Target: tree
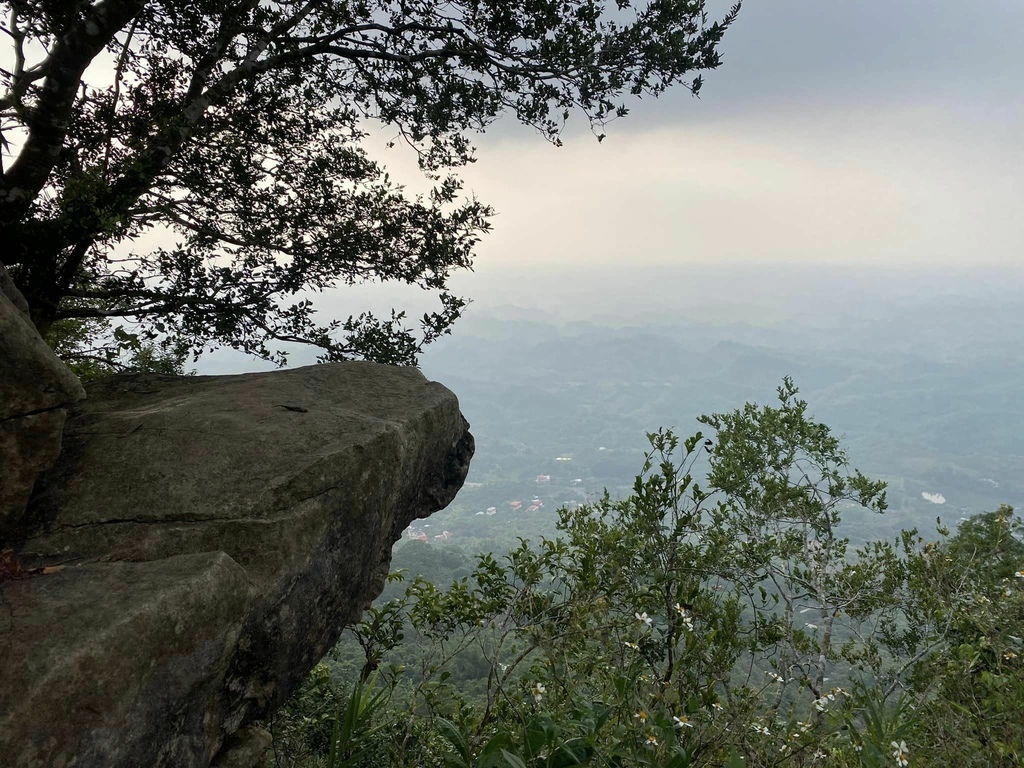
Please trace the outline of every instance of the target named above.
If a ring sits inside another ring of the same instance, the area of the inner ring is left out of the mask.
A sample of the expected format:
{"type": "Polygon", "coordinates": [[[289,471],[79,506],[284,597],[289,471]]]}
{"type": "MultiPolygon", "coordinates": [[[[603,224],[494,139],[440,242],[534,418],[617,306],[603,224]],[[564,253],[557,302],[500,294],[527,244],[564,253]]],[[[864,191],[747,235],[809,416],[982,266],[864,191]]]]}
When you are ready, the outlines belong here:
{"type": "Polygon", "coordinates": [[[391,575],[391,599],[376,603],[270,725],[279,749],[274,765],[450,765],[464,768],[602,766],[837,766],[841,768],[919,765],[1021,765],[1024,753],[1024,526],[1009,507],[963,519],[953,531],[938,520],[932,541],[914,529],[851,550],[840,536],[844,510],[885,511],[884,485],[857,472],[832,430],[812,418],[792,381],[784,379],[776,403],[700,417],[714,432],[682,440],[666,429],[648,435],[651,446],[629,496],[558,511],[557,537],[522,541],[505,554],[481,554],[473,570],[444,589],[421,576],[391,575]],[[378,694],[388,701],[356,726],[378,694]],[[359,752],[364,758],[333,763],[327,756],[359,752]]]}
{"type": "Polygon", "coordinates": [[[612,9],[597,0],[322,0],[245,0],[227,3],[208,0],[7,0],[5,33],[10,46],[0,104],[0,141],[7,156],[0,170],[0,257],[29,301],[34,321],[41,330],[65,318],[118,318],[135,324],[146,340],[168,335],[193,354],[220,343],[281,362],[280,342],[312,343],[330,360],[359,356],[390,362],[411,362],[422,345],[447,332],[466,302],[446,290],[451,271],[471,267],[474,247],[489,227],[490,208],[461,194],[461,182],[449,172],[474,159],[468,136],[508,111],[555,143],[571,111],[581,111],[599,136],[608,120],[625,115],[624,95],[657,95],[675,83],[699,92],[702,72],[719,66],[718,44],[739,8],[710,24],[703,0],[616,0],[612,9]],[[382,319],[366,314],[321,323],[308,296],[335,285],[392,279],[439,292],[442,308],[423,317],[418,333],[406,328],[402,312],[382,319]],[[361,147],[369,120],[393,127],[396,139],[413,146],[435,189],[425,197],[409,197],[361,147]],[[162,227],[173,233],[175,245],[135,250],[135,240],[162,227]]]}
{"type": "Polygon", "coordinates": [[[167,337],[157,341],[144,339],[140,334],[115,325],[108,318],[66,318],[52,322],[44,338],[54,351],[84,383],[122,372],[149,372],[181,375],[186,373],[187,349],[167,337]]]}
{"type": "MultiPolygon", "coordinates": [[[[884,510],[883,486],[856,471],[828,427],[811,419],[791,380],[780,386],[778,406],[753,406],[700,419],[715,430],[711,440],[699,433],[683,441],[666,429],[648,435],[651,446],[630,496],[559,511],[558,538],[521,543],[505,556],[480,555],[476,570],[444,591],[418,577],[401,598],[370,608],[355,633],[371,668],[387,671],[383,661],[395,661],[418,681],[396,709],[401,713],[388,731],[409,734],[396,740],[394,765],[428,764],[412,713],[427,721],[448,743],[448,764],[474,768],[497,766],[635,765],[640,766],[811,765],[820,750],[854,750],[846,723],[854,698],[839,686],[856,649],[873,642],[879,619],[892,619],[885,590],[894,579],[863,583],[849,576],[844,543],[833,535],[843,504],[884,510]],[[862,631],[841,644],[832,633],[851,626],[862,631]],[[475,675],[483,690],[472,690],[460,680],[475,675]],[[706,467],[707,487],[697,482],[706,467]],[[429,641],[410,652],[417,638],[429,641]]],[[[892,569],[896,560],[865,553],[849,568],[874,575],[892,569]]],[[[394,668],[389,682],[401,695],[399,666],[394,668]]]]}

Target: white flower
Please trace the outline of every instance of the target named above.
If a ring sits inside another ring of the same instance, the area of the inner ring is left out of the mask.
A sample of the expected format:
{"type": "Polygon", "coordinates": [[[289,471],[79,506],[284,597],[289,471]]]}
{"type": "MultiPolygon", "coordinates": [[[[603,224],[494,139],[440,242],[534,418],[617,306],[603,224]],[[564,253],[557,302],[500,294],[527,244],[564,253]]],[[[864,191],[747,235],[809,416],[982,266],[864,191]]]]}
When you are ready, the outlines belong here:
{"type": "Polygon", "coordinates": [[[813,756],[815,760],[822,760],[826,757],[825,753],[819,750],[815,752],[813,756]]]}
{"type": "Polygon", "coordinates": [[[675,728],[681,728],[685,727],[690,728],[694,728],[693,724],[689,721],[688,717],[684,715],[685,716],[673,716],[672,720],[675,728]]]}
{"type": "Polygon", "coordinates": [[[1019,570],[1015,572],[1015,577],[1018,578],[1024,579],[1024,570],[1019,570]]]}
{"type": "Polygon", "coordinates": [[[542,683],[538,682],[532,686],[531,692],[535,702],[539,703],[541,701],[546,690],[545,686],[542,683]]]}
{"type": "Polygon", "coordinates": [[[909,752],[905,741],[899,741],[901,742],[892,741],[891,746],[895,748],[892,754],[898,765],[902,768],[909,764],[909,752]]]}
{"type": "Polygon", "coordinates": [[[628,648],[629,648],[633,650],[639,650],[640,646],[638,644],[631,642],[627,641],[623,644],[628,648]]]}
{"type": "Polygon", "coordinates": [[[674,607],[681,618],[684,626],[688,631],[693,631],[694,628],[691,615],[689,613],[686,608],[679,603],[676,603],[674,607]]]}
{"type": "Polygon", "coordinates": [[[651,749],[657,748],[659,742],[653,734],[646,737],[646,746],[651,749]]]}
{"type": "Polygon", "coordinates": [[[711,704],[712,711],[713,709],[713,714],[716,714],[725,710],[719,703],[715,702],[711,704]]]}
{"type": "Polygon", "coordinates": [[[771,678],[775,682],[781,683],[785,682],[784,678],[780,675],[774,672],[770,671],[766,671],[766,675],[771,678]]]}
{"type": "Polygon", "coordinates": [[[652,626],[652,620],[646,612],[640,613],[635,613],[635,618],[643,623],[648,626],[652,626]]]}
{"type": "Polygon", "coordinates": [[[648,716],[645,710],[641,709],[634,714],[634,718],[639,719],[643,723],[647,722],[648,716]]]}
{"type": "Polygon", "coordinates": [[[755,724],[750,728],[755,732],[764,735],[770,735],[770,730],[766,726],[759,724],[755,724]]]}
{"type": "Polygon", "coordinates": [[[808,629],[812,630],[816,630],[819,628],[818,625],[811,623],[806,623],[805,626],[808,629]]]}

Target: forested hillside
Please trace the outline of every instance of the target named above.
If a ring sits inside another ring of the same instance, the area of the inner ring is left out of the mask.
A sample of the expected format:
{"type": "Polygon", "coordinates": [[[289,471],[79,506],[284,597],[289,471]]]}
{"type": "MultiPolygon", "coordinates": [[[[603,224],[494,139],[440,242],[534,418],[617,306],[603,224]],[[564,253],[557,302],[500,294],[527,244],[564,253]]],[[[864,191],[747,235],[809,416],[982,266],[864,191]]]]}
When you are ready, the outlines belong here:
{"type": "MultiPolygon", "coordinates": [[[[409,528],[394,554],[397,573],[380,600],[307,680],[303,690],[273,723],[278,766],[350,765],[569,766],[757,766],[1016,765],[1024,756],[1024,736],[1016,713],[1024,700],[1024,530],[1009,505],[986,512],[912,496],[906,476],[896,486],[860,473],[841,439],[820,420],[787,376],[766,405],[748,404],[697,418],[692,438],[663,428],[641,433],[647,449],[618,436],[671,402],[672,372],[685,370],[686,351],[648,330],[621,329],[605,347],[627,357],[669,351],[658,380],[625,366],[615,373],[553,350],[587,347],[587,328],[571,335],[537,324],[516,335],[522,354],[538,363],[516,384],[487,376],[487,339],[475,339],[475,365],[462,382],[480,387],[480,401],[501,404],[479,432],[503,423],[506,431],[481,446],[501,456],[481,469],[451,508],[409,528]],[[567,430],[580,409],[609,414],[607,431],[587,440],[567,430]],[[562,361],[577,362],[583,375],[565,382],[554,380],[562,361]],[[650,392],[629,411],[614,408],[632,392],[650,392]]],[[[749,375],[797,359],[784,349],[720,340],[690,353],[702,372],[747,366],[749,375]]],[[[845,387],[851,404],[871,408],[860,377],[842,377],[840,355],[803,371],[818,371],[817,390],[845,387]]],[[[958,393],[925,373],[896,395],[930,390],[939,402],[958,393]]],[[[892,457],[908,445],[928,450],[921,436],[889,449],[892,457]]],[[[936,466],[963,454],[935,451],[936,466]]],[[[884,438],[867,434],[860,445],[886,445],[884,438]]],[[[703,394],[709,400],[723,397],[721,386],[703,394]]]]}
{"type": "MultiPolygon", "coordinates": [[[[770,399],[784,376],[792,376],[815,416],[839,433],[857,466],[888,483],[889,512],[882,518],[865,517],[850,509],[843,533],[856,541],[894,534],[898,529],[931,523],[937,515],[948,521],[1024,501],[1024,357],[1024,331],[1015,319],[1024,313],[1024,302],[1009,300],[936,298],[905,306],[878,301],[830,316],[804,314],[783,324],[719,322],[684,317],[657,321],[560,321],[552,316],[529,320],[529,311],[507,307],[467,317],[459,335],[438,343],[423,360],[424,371],[456,391],[478,442],[468,484],[450,508],[426,522],[431,539],[446,529],[450,535],[436,543],[472,552],[506,548],[519,536],[551,531],[558,505],[596,497],[606,488],[616,495],[630,488],[647,446],[645,433],[667,425],[686,435],[696,430],[698,415],[770,399]],[[534,497],[543,501],[540,509],[528,512],[534,497]]],[[[396,566],[404,566],[399,545],[396,566]]]]}

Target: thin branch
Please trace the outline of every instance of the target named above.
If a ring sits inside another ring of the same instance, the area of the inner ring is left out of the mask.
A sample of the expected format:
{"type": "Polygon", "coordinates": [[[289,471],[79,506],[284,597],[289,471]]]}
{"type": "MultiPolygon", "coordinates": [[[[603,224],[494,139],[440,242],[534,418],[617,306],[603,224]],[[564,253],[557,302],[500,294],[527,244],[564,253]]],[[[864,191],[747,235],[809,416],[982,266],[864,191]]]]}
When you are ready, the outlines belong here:
{"type": "Polygon", "coordinates": [[[132,20],[116,66],[114,82],[110,117],[108,121],[105,139],[105,146],[102,164],[102,178],[106,179],[108,173],[114,126],[117,115],[117,107],[119,99],[123,74],[127,61],[131,42],[140,18],[136,16],[132,20]]]}

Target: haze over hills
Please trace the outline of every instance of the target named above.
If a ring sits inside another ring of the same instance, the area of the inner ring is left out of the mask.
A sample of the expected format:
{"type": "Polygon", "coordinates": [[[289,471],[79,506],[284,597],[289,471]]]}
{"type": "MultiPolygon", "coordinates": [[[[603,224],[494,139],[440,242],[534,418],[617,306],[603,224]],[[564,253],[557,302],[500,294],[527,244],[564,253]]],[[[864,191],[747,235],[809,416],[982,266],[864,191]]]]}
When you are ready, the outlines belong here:
{"type": "Polygon", "coordinates": [[[450,542],[486,537],[482,524],[495,528],[510,502],[534,495],[548,502],[529,520],[522,516],[500,523],[505,535],[531,533],[556,504],[607,488],[623,493],[641,467],[646,432],[669,425],[685,436],[697,430],[697,415],[740,407],[746,400],[768,404],[785,375],[793,377],[814,416],[842,436],[856,467],[889,482],[890,514],[874,520],[850,513],[847,534],[856,540],[890,534],[905,526],[932,527],[937,514],[950,522],[972,513],[1024,502],[1024,339],[1024,302],[1012,278],[877,272],[811,271],[800,284],[765,281],[754,272],[720,272],[678,293],[691,295],[671,306],[654,297],[671,292],[671,284],[648,273],[651,300],[644,312],[625,279],[619,293],[591,293],[613,298],[591,302],[590,309],[569,294],[588,286],[536,278],[530,290],[502,304],[478,301],[454,333],[430,349],[421,361],[426,374],[456,391],[479,444],[469,478],[471,484],[433,525],[451,531],[450,542]],[[476,514],[494,506],[494,521],[476,514]],[[546,302],[545,295],[557,292],[563,300],[546,302]]]}

